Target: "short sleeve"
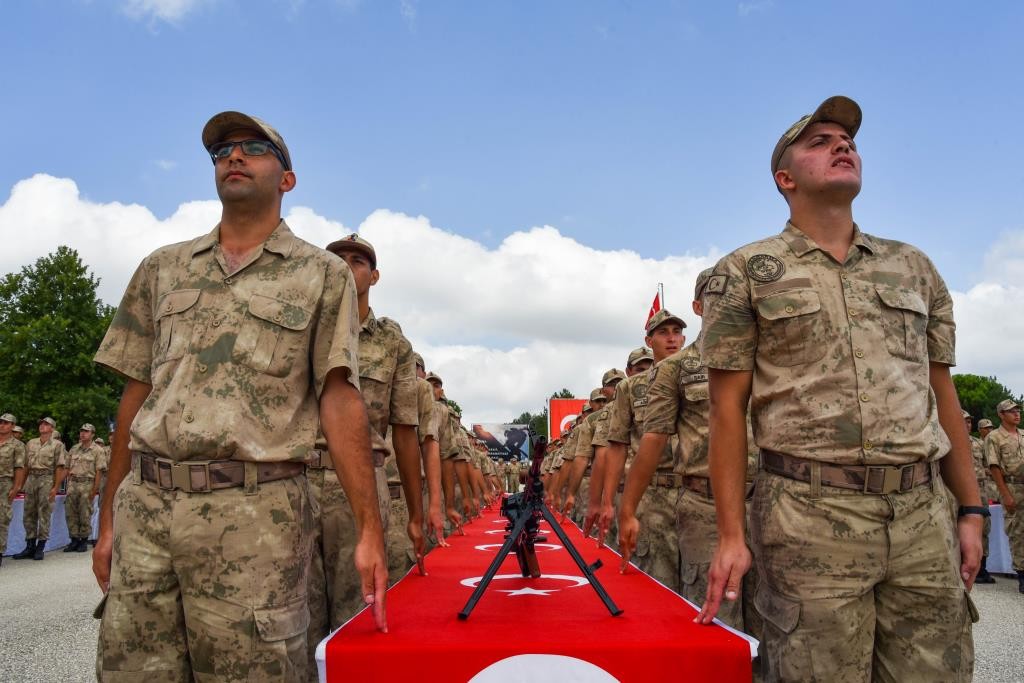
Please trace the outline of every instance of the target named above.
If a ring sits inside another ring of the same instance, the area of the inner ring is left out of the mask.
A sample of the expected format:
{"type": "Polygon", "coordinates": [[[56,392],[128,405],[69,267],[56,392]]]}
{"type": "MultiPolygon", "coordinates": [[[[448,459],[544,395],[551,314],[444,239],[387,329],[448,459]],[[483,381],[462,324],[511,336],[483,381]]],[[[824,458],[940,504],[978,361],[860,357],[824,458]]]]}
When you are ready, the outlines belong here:
{"type": "Polygon", "coordinates": [[[321,395],[328,372],[336,368],[344,368],[348,370],[347,382],[359,389],[359,319],[356,292],[349,268],[341,259],[332,259],[327,262],[320,315],[316,319],[313,343],[311,348],[313,376],[317,397],[321,395]]]}
{"type": "Polygon", "coordinates": [[[678,383],[679,363],[674,359],[667,359],[651,370],[654,377],[649,383],[647,390],[647,404],[644,415],[643,431],[647,433],[668,434],[676,434],[676,423],[680,406],[678,383]]]}
{"type": "Polygon", "coordinates": [[[153,289],[156,266],[154,256],[149,256],[141,263],[133,275],[104,337],[94,358],[94,362],[107,367],[125,377],[147,384],[153,383],[151,374],[155,332],[153,305],[153,289]]]}
{"type": "Polygon", "coordinates": [[[701,356],[708,367],[725,370],[744,371],[753,371],[757,342],[757,320],[751,301],[751,294],[741,255],[734,252],[721,260],[716,266],[705,290],[701,356]]]}
{"type": "Polygon", "coordinates": [[[609,409],[610,413],[608,428],[608,441],[617,443],[630,444],[630,434],[633,418],[631,398],[632,378],[619,384],[611,406],[609,409]]]}
{"type": "Polygon", "coordinates": [[[580,432],[573,457],[579,457],[590,458],[592,454],[592,441],[594,433],[592,419],[585,419],[579,428],[580,432]]]}
{"type": "Polygon", "coordinates": [[[955,324],[953,316],[953,303],[952,298],[944,281],[929,259],[928,266],[934,280],[934,294],[928,314],[927,331],[927,345],[929,361],[950,366],[955,366],[955,324]]]}
{"type": "Polygon", "coordinates": [[[418,426],[419,422],[418,396],[414,354],[410,343],[402,334],[399,341],[397,352],[397,362],[392,385],[389,423],[393,425],[407,425],[418,426]]]}
{"type": "Polygon", "coordinates": [[[14,446],[14,468],[17,469],[26,467],[27,459],[25,445],[19,441],[14,446]]]}
{"type": "Polygon", "coordinates": [[[1002,464],[999,458],[999,452],[997,440],[993,435],[997,432],[993,431],[984,439],[984,460],[987,467],[997,466],[1002,468],[1002,464]]]}
{"type": "Polygon", "coordinates": [[[434,406],[438,402],[434,400],[431,386],[428,381],[416,377],[419,438],[421,443],[429,437],[439,441],[438,428],[438,421],[435,416],[434,406]]]}

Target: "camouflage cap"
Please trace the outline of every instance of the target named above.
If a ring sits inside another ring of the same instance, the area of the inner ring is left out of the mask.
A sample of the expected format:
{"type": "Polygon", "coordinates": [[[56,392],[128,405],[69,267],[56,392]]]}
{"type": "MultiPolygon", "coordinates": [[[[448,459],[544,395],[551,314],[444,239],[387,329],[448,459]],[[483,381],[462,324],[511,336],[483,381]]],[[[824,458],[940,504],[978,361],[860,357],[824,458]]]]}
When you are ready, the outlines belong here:
{"type": "Polygon", "coordinates": [[[334,241],[327,245],[326,250],[338,254],[343,251],[360,251],[370,259],[373,270],[377,268],[377,258],[374,248],[371,243],[361,237],[357,233],[353,233],[345,237],[334,241]]]}
{"type": "Polygon", "coordinates": [[[24,433],[24,429],[21,426],[15,425],[12,431],[15,433],[24,433]]]}
{"type": "Polygon", "coordinates": [[[962,410],[962,417],[966,419],[971,417],[970,413],[967,411],[963,409],[962,410]]]}
{"type": "Polygon", "coordinates": [[[17,422],[16,417],[12,414],[7,413],[0,415],[0,421],[9,423],[14,424],[17,422]]]}
{"type": "Polygon", "coordinates": [[[202,144],[208,150],[213,144],[223,141],[226,136],[232,132],[242,129],[249,129],[261,132],[265,137],[279,149],[284,157],[286,170],[293,170],[290,153],[280,133],[267,123],[256,117],[235,111],[225,111],[212,116],[204,127],[202,133],[202,144]]]}
{"type": "Polygon", "coordinates": [[[425,364],[422,356],[418,353],[413,352],[415,365],[421,368],[425,369],[425,364]]]}
{"type": "Polygon", "coordinates": [[[99,437],[98,436],[95,440],[96,443],[100,445],[105,445],[105,442],[103,438],[99,437]]]}
{"type": "Polygon", "coordinates": [[[602,386],[607,386],[610,384],[626,379],[625,373],[618,369],[613,368],[605,372],[602,378],[602,386]]]}
{"type": "Polygon", "coordinates": [[[56,424],[55,420],[51,417],[45,417],[41,419],[40,418],[39,423],[48,423],[51,427],[56,428],[56,424]]]}
{"type": "Polygon", "coordinates": [[[994,425],[991,420],[985,418],[978,421],[977,427],[979,430],[987,428],[994,428],[994,425]]]}
{"type": "Polygon", "coordinates": [[[584,402],[581,410],[581,414],[584,414],[592,411],[592,408],[589,400],[584,402]]]}
{"type": "Polygon", "coordinates": [[[658,327],[670,321],[678,323],[682,328],[686,328],[685,321],[669,312],[667,309],[662,309],[656,313],[649,319],[645,327],[645,331],[648,336],[658,327]]]}
{"type": "Polygon", "coordinates": [[[428,382],[435,383],[439,386],[443,386],[443,381],[440,376],[433,372],[427,373],[425,378],[428,382]]]}
{"type": "Polygon", "coordinates": [[[699,301],[701,298],[704,290],[713,273],[713,268],[707,268],[699,273],[696,280],[694,297],[694,301],[699,301]]]}
{"type": "Polygon", "coordinates": [[[95,433],[95,427],[90,423],[86,423],[81,426],[80,431],[89,431],[95,433]]]}
{"type": "Polygon", "coordinates": [[[448,401],[448,404],[453,414],[457,417],[461,417],[462,413],[461,407],[451,401],[448,401]]]}
{"type": "Polygon", "coordinates": [[[862,112],[858,104],[851,99],[844,96],[833,96],[822,102],[812,114],[805,115],[789,127],[776,144],[771,157],[771,170],[773,177],[778,168],[782,157],[786,149],[796,141],[807,127],[813,123],[822,122],[831,122],[836,123],[843,127],[852,138],[856,135],[862,121],[862,112]]]}
{"type": "Polygon", "coordinates": [[[595,401],[608,401],[607,397],[603,393],[601,388],[596,389],[592,390],[589,400],[592,406],[595,401]]]}
{"type": "Polygon", "coordinates": [[[647,347],[639,347],[630,352],[627,361],[627,367],[631,367],[636,364],[644,360],[653,360],[653,355],[651,349],[647,347]]]}
{"type": "Polygon", "coordinates": [[[996,407],[998,413],[1007,412],[1020,407],[1017,403],[1010,399],[1002,400],[996,407]]]}

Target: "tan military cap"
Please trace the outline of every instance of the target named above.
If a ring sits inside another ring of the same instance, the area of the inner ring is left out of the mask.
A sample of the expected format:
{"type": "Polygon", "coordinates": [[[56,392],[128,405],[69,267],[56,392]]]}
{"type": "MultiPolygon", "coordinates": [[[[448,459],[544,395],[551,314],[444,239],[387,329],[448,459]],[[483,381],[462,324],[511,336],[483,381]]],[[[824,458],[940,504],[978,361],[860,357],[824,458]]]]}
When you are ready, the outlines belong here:
{"type": "Polygon", "coordinates": [[[342,251],[358,251],[363,253],[370,259],[372,268],[376,270],[377,264],[377,260],[375,251],[371,243],[362,238],[357,233],[353,233],[345,237],[330,243],[326,248],[330,252],[337,254],[342,251]]]}
{"type": "Polygon", "coordinates": [[[96,443],[101,445],[105,445],[105,442],[103,438],[99,437],[98,436],[95,440],[96,443]]]}
{"type": "Polygon", "coordinates": [[[421,368],[425,369],[425,364],[422,356],[418,353],[414,353],[414,361],[417,366],[421,368]]]}
{"type": "Polygon", "coordinates": [[[696,280],[694,297],[694,301],[698,301],[700,300],[704,290],[713,273],[713,268],[708,268],[700,272],[696,280]]]}
{"type": "Polygon", "coordinates": [[[776,144],[771,157],[771,169],[773,177],[777,170],[781,159],[786,149],[796,141],[807,127],[813,123],[822,122],[831,122],[836,123],[843,127],[852,138],[856,135],[862,121],[862,113],[858,104],[851,99],[844,96],[833,96],[822,102],[812,114],[805,115],[789,127],[776,144]]]}
{"type": "Polygon", "coordinates": [[[608,401],[607,397],[603,394],[602,389],[599,388],[592,390],[589,400],[592,406],[595,401],[608,401]]]}
{"type": "Polygon", "coordinates": [[[86,423],[81,426],[80,431],[89,431],[95,433],[95,427],[90,423],[86,423]]]}
{"type": "Polygon", "coordinates": [[[4,413],[6,414],[0,415],[0,421],[7,422],[15,425],[17,421],[15,415],[8,413],[4,413]]]}
{"type": "Polygon", "coordinates": [[[207,122],[202,131],[202,144],[208,150],[213,144],[223,141],[231,132],[243,129],[252,129],[260,132],[282,152],[286,163],[286,170],[293,170],[289,151],[280,133],[267,123],[256,117],[235,111],[226,111],[215,115],[207,122]]]}
{"type": "Polygon", "coordinates": [[[1005,400],[1000,402],[997,406],[997,411],[1001,413],[1003,412],[1007,412],[1020,407],[1017,403],[1010,399],[1005,400]]]}
{"type": "Polygon", "coordinates": [[[994,428],[994,425],[990,419],[984,418],[979,421],[977,426],[979,430],[987,428],[994,428]]]}
{"type": "Polygon", "coordinates": [[[427,373],[425,378],[428,382],[435,383],[440,386],[443,386],[443,382],[440,376],[433,372],[427,373]]]}
{"type": "Polygon", "coordinates": [[[15,425],[12,431],[15,433],[19,433],[23,434],[25,430],[21,427],[17,425],[15,425]]]}
{"type": "Polygon", "coordinates": [[[627,361],[627,367],[631,367],[636,364],[644,360],[653,360],[653,355],[651,349],[647,347],[639,347],[630,352],[627,361]]]}
{"type": "Polygon", "coordinates": [[[41,419],[40,418],[39,423],[48,423],[51,427],[56,428],[56,424],[55,420],[51,417],[45,417],[41,419]]]}
{"type": "Polygon", "coordinates": [[[967,411],[963,409],[962,410],[962,417],[966,419],[971,417],[970,413],[967,411]]]}
{"type": "Polygon", "coordinates": [[[649,319],[645,327],[645,331],[649,335],[658,327],[670,321],[678,323],[683,328],[687,327],[685,321],[669,312],[667,309],[662,309],[649,319]]]}
{"type": "Polygon", "coordinates": [[[605,372],[602,378],[602,386],[607,386],[610,384],[626,379],[625,373],[618,369],[613,368],[605,372]]]}
{"type": "Polygon", "coordinates": [[[584,414],[592,411],[592,408],[589,400],[585,401],[583,405],[581,410],[581,414],[584,414]]]}

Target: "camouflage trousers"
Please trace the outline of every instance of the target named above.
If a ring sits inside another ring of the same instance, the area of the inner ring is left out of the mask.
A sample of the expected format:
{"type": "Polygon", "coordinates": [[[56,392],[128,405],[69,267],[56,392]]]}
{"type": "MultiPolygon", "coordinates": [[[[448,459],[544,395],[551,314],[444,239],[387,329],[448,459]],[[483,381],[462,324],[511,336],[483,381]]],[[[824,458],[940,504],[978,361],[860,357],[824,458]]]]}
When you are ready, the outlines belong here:
{"type": "Polygon", "coordinates": [[[1024,508],[1024,484],[1005,484],[1017,505],[1016,513],[1010,514],[1004,506],[1004,529],[1009,541],[1010,548],[1014,569],[1019,572],[1024,571],[1024,508]]]}
{"type": "Polygon", "coordinates": [[[763,618],[762,663],[768,681],[970,681],[974,658],[971,628],[978,616],[959,576],[959,546],[948,509],[948,495],[940,480],[901,494],[882,496],[826,487],[813,491],[810,484],[760,472],[750,510],[751,544],[760,582],[754,600],[763,618]]]}
{"type": "Polygon", "coordinates": [[[576,498],[575,508],[571,512],[570,517],[577,525],[582,526],[587,510],[589,499],[590,477],[586,476],[582,478],[576,498]]]}
{"type": "Polygon", "coordinates": [[[246,468],[252,485],[206,493],[187,493],[140,482],[137,475],[125,479],[115,494],[113,555],[109,590],[96,613],[102,618],[96,669],[98,680],[155,683],[163,681],[297,681],[307,676],[306,634],[309,622],[306,589],[314,517],[305,476],[256,485],[256,468],[246,468]]]}
{"type": "MultiPolygon", "coordinates": [[[[328,634],[348,621],[365,607],[360,575],[356,569],[354,555],[358,537],[355,518],[351,506],[334,469],[307,469],[314,510],[314,527],[308,590],[310,621],[308,636],[308,653],[311,670],[311,680],[316,680],[315,655],[316,647],[328,634]]],[[[386,476],[381,466],[374,469],[379,509],[386,534],[389,525],[390,507],[387,493],[386,476]]]]}
{"type": "Polygon", "coordinates": [[[93,481],[91,477],[83,480],[71,480],[68,485],[65,500],[65,515],[70,537],[88,539],[91,535],[92,495],[93,481]]]}
{"type": "Polygon", "coordinates": [[[13,515],[11,503],[7,499],[14,484],[13,479],[8,477],[4,477],[0,479],[0,556],[1,558],[6,550],[10,523],[13,515]]]}
{"type": "Polygon", "coordinates": [[[640,529],[632,562],[643,571],[676,593],[680,593],[680,569],[679,546],[676,527],[676,511],[677,501],[680,491],[676,488],[648,486],[637,508],[636,516],[640,524],[640,529]]]}
{"type": "Polygon", "coordinates": [[[54,479],[52,473],[29,473],[23,488],[24,495],[23,522],[27,539],[48,539],[50,534],[50,528],[53,504],[49,498],[54,479]]]}
{"type": "Polygon", "coordinates": [[[401,488],[401,483],[389,484],[389,493],[390,517],[386,539],[389,574],[389,587],[405,576],[408,571],[416,562],[415,550],[409,537],[407,528],[409,520],[408,510],[404,494],[401,488]],[[390,490],[397,485],[398,498],[390,498],[390,490]]]}

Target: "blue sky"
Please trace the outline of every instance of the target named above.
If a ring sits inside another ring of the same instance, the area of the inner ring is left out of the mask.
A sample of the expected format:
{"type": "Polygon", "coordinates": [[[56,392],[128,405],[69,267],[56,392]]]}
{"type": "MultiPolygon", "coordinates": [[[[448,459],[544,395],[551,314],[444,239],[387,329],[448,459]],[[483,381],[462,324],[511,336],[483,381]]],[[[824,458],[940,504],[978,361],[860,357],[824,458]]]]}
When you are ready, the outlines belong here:
{"type": "MultiPolygon", "coordinates": [[[[629,249],[650,260],[721,253],[780,229],[787,214],[768,170],[770,152],[783,129],[830,94],[847,94],[862,104],[865,120],[857,141],[864,159],[864,188],[854,213],[864,230],[917,244],[932,257],[952,288],[965,292],[1008,269],[998,256],[1002,239],[1014,260],[1024,258],[1024,167],[1014,119],[1024,107],[1024,2],[905,2],[525,2],[149,0],[13,0],[0,5],[3,103],[0,128],[8,133],[0,166],[0,203],[15,184],[40,173],[72,180],[87,202],[138,204],[165,220],[186,202],[215,199],[210,166],[198,139],[207,117],[223,109],[247,110],[277,125],[290,145],[299,180],[285,207],[307,207],[328,220],[355,229],[378,209],[428,218],[431,225],[496,250],[513,233],[550,224],[564,237],[601,252],[629,249]]],[[[666,282],[670,305],[685,285],[666,282]]],[[[650,294],[634,307],[646,312],[650,294]]],[[[586,274],[570,286],[586,288],[586,274]]],[[[656,276],[643,289],[653,295],[656,276]]]]}

